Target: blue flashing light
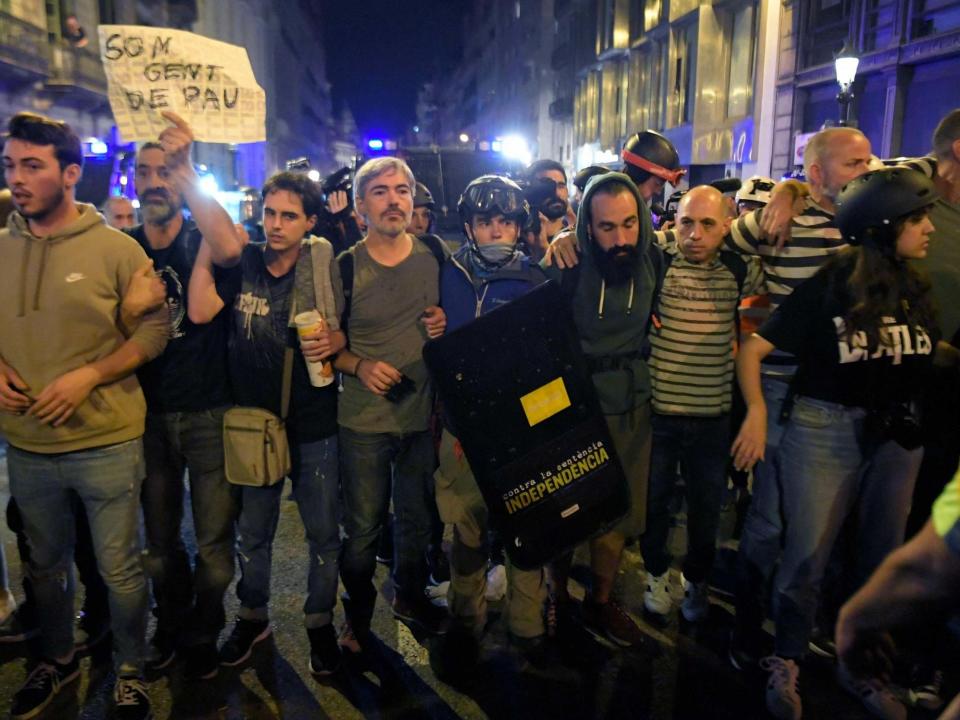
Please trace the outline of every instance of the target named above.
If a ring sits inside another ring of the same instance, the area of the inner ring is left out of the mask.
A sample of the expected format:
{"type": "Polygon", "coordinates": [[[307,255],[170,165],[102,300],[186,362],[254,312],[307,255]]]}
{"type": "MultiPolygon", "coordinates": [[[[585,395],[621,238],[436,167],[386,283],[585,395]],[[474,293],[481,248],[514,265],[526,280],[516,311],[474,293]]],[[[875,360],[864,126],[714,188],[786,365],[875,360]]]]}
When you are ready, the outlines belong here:
{"type": "Polygon", "coordinates": [[[94,156],[106,156],[109,152],[109,148],[106,142],[96,137],[90,137],[85,139],[84,143],[87,147],[87,154],[94,156]]]}
{"type": "Polygon", "coordinates": [[[368,147],[372,150],[382,150],[384,146],[384,140],[375,138],[368,140],[368,147]]]}

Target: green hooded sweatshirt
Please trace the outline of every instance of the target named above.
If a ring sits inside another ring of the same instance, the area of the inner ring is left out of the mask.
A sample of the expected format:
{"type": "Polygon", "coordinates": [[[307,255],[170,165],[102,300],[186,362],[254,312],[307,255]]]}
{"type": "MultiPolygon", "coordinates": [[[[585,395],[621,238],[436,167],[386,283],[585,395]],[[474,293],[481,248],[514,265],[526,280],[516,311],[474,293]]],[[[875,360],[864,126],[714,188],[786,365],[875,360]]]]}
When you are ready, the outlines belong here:
{"type": "MultiPolygon", "coordinates": [[[[134,238],[107,226],[93,205],[76,204],[81,216],[68,226],[42,239],[31,234],[26,220],[18,213],[11,213],[5,230],[0,230],[0,356],[28,385],[27,395],[34,398],[51,382],[65,373],[110,355],[127,340],[120,328],[120,305],[132,275],[149,260],[134,238]]],[[[134,373],[118,381],[96,387],[66,423],[57,428],[42,424],[33,416],[0,413],[0,430],[13,447],[36,453],[59,453],[99,447],[134,439],[143,435],[146,408],[144,398],[134,373]]],[[[165,307],[146,316],[131,336],[151,360],[163,351],[168,337],[168,315],[165,307]]]]}
{"type": "Polygon", "coordinates": [[[651,256],[654,235],[649,211],[632,181],[624,174],[612,172],[596,176],[588,182],[578,212],[576,232],[580,249],[578,267],[560,271],[555,265],[545,268],[548,276],[558,282],[566,294],[573,287],[571,301],[574,321],[580,337],[582,349],[592,367],[594,383],[604,415],[623,414],[650,401],[651,389],[647,364],[641,354],[645,344],[656,284],[657,269],[651,256]],[[605,282],[589,247],[592,242],[587,233],[591,220],[591,202],[598,189],[612,183],[624,184],[636,198],[639,218],[639,237],[636,262],[629,281],[616,285],[605,282]]]}

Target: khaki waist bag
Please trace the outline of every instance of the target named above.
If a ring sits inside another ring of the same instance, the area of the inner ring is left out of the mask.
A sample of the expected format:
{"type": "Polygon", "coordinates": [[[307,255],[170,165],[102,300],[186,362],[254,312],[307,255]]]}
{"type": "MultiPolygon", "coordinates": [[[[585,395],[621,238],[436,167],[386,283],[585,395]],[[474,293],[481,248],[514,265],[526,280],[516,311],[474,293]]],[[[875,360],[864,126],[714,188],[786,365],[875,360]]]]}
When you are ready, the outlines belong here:
{"type": "Polygon", "coordinates": [[[257,407],[236,407],[229,410],[224,414],[223,431],[225,470],[227,480],[232,484],[257,487],[269,486],[282,481],[291,470],[291,458],[284,420],[271,412],[257,407]]]}
{"type": "Polygon", "coordinates": [[[283,481],[291,469],[291,457],[285,423],[289,408],[292,375],[293,349],[286,347],[284,359],[280,418],[269,410],[256,407],[234,407],[225,412],[223,423],[223,439],[226,478],[231,484],[256,487],[267,487],[283,481]]]}

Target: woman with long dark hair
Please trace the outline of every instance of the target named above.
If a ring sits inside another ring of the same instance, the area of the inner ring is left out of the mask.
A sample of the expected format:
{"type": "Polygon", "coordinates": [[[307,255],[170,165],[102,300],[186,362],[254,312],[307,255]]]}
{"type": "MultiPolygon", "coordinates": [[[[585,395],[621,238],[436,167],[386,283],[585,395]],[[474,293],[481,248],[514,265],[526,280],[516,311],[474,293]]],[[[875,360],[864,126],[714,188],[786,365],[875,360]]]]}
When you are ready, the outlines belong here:
{"type": "MultiPolygon", "coordinates": [[[[926,212],[936,197],[932,183],[919,172],[905,169],[886,169],[866,174],[848,184],[839,195],[836,222],[849,246],[830,259],[811,279],[801,285],[745,344],[737,360],[738,379],[749,411],[732,449],[737,467],[749,467],[763,456],[767,423],[760,378],[760,361],[776,348],[795,354],[799,364],[790,392],[792,399],[778,455],[786,543],[774,583],[775,655],[762,661],[769,673],[767,707],[776,717],[796,719],[801,715],[797,663],[806,651],[825,567],[842,525],[850,515],[856,513],[855,581],[862,583],[888,553],[902,543],[913,488],[922,455],[916,404],[938,346],[935,314],[928,284],[910,265],[910,260],[925,257],[932,224],[926,212]]],[[[899,713],[898,702],[879,685],[858,689],[865,702],[899,713]]]]}

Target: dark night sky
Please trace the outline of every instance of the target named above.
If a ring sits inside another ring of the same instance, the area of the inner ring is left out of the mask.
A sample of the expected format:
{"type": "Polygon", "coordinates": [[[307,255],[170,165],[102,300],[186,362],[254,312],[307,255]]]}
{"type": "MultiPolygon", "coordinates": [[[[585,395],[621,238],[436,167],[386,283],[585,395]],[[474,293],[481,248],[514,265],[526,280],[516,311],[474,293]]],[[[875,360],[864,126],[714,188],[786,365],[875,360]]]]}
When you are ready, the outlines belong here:
{"type": "Polygon", "coordinates": [[[335,112],[339,114],[343,101],[350,106],[361,132],[371,135],[397,136],[414,122],[417,89],[420,85],[454,66],[460,57],[462,17],[471,0],[322,0],[328,80],[332,83],[335,112]]]}

